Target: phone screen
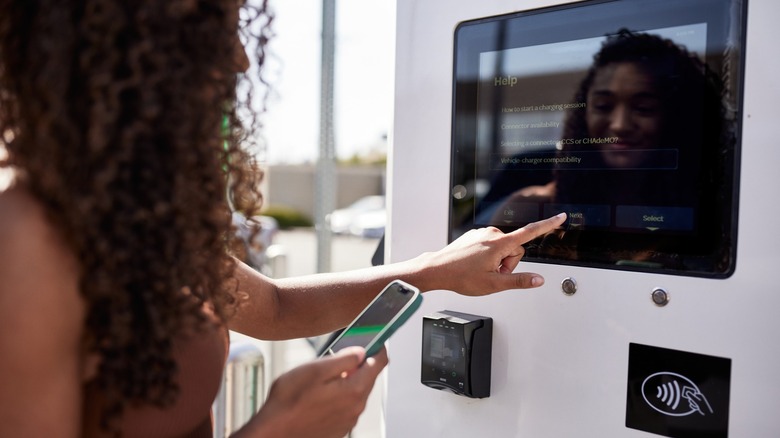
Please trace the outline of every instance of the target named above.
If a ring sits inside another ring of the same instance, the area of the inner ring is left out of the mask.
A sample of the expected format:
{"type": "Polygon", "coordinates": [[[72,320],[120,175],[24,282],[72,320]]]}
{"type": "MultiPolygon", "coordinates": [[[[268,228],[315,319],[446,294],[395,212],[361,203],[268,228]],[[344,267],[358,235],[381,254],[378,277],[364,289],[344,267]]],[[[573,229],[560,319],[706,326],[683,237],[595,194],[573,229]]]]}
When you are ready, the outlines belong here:
{"type": "Polygon", "coordinates": [[[346,347],[353,346],[367,347],[376,339],[386,332],[389,325],[399,319],[405,309],[419,297],[419,292],[411,287],[396,281],[387,286],[356,319],[347,327],[330,347],[326,349],[326,353],[334,353],[346,347]]]}

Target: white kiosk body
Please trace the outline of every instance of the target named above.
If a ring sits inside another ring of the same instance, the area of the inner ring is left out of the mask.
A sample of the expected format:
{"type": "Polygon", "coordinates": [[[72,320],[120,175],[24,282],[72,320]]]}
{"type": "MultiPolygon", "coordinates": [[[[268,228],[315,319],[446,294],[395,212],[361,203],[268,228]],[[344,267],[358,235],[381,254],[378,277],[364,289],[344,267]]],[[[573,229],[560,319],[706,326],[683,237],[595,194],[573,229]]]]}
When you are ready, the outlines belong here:
{"type": "MultiPolygon", "coordinates": [[[[646,269],[640,265],[614,268],[542,259],[521,263],[517,270],[539,272],[547,281],[539,289],[511,291],[473,299],[442,290],[426,293],[420,310],[391,338],[385,414],[387,437],[642,437],[647,436],[780,437],[780,343],[774,337],[780,333],[780,294],[772,278],[780,264],[780,235],[772,225],[780,215],[780,170],[778,107],[780,100],[780,48],[780,2],[773,0],[745,0],[732,2],[744,8],[744,65],[738,83],[742,107],[738,114],[741,125],[735,157],[735,244],[730,272],[714,275],[646,269]],[[422,316],[446,310],[481,315],[493,318],[490,397],[474,399],[421,384],[422,316]],[[719,384],[689,375],[698,366],[704,375],[718,367],[719,384]],[[639,386],[630,383],[630,358],[635,368],[646,364],[639,386]],[[659,288],[668,294],[666,306],[654,303],[651,294],[659,288]],[[576,279],[576,293],[563,293],[562,281],[576,279]],[[631,412],[642,399],[651,414],[631,412]],[[676,368],[679,361],[688,362],[685,373],[676,368]],[[666,361],[664,354],[679,354],[666,361]]],[[[389,225],[386,237],[386,260],[401,261],[448,244],[453,190],[451,183],[455,40],[459,22],[565,4],[554,0],[397,0],[395,114],[388,173],[389,225]]],[[[578,13],[587,16],[590,8],[582,7],[578,13]]]]}

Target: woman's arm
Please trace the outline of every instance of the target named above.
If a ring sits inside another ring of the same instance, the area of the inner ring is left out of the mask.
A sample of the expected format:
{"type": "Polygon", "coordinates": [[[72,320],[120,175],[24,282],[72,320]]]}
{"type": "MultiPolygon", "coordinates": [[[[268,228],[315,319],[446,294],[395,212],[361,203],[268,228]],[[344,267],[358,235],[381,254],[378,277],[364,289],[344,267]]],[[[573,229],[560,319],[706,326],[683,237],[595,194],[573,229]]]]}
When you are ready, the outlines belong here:
{"type": "Polygon", "coordinates": [[[543,282],[541,275],[530,273],[513,273],[524,254],[523,244],[560,226],[566,218],[562,214],[508,233],[490,227],[470,231],[439,251],[427,253],[403,262],[346,272],[318,274],[294,278],[270,279],[241,264],[238,271],[239,291],[244,297],[236,313],[229,322],[229,328],[253,337],[270,340],[306,337],[329,332],[345,326],[393,279],[402,279],[424,291],[435,290],[450,290],[465,295],[485,295],[509,289],[522,289],[540,286],[543,282]]]}
{"type": "Polygon", "coordinates": [[[0,437],[77,437],[81,435],[81,364],[80,341],[83,328],[84,306],[77,289],[77,264],[51,226],[45,221],[42,211],[30,197],[18,191],[0,192],[0,437]]]}

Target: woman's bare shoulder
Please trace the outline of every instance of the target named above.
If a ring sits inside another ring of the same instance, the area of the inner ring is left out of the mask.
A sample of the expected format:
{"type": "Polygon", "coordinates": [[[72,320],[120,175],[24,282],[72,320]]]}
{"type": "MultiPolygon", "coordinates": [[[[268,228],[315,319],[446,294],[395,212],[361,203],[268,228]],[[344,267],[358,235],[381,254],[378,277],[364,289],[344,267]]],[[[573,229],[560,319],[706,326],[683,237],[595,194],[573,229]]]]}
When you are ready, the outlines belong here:
{"type": "MultiPolygon", "coordinates": [[[[20,231],[45,231],[41,227],[48,227],[43,208],[40,202],[22,186],[13,186],[0,191],[0,232],[3,238],[11,238],[20,231]]],[[[15,242],[23,239],[14,239],[15,242]]],[[[16,236],[20,238],[24,236],[16,236]]]]}
{"type": "Polygon", "coordinates": [[[4,322],[0,335],[0,411],[0,436],[78,436],[80,427],[82,398],[81,387],[82,342],[86,307],[78,291],[79,268],[75,258],[45,214],[42,205],[22,188],[13,188],[0,192],[0,321],[4,322]]]}
{"type": "Polygon", "coordinates": [[[27,319],[54,318],[51,322],[72,325],[78,318],[80,326],[83,317],[84,305],[78,291],[79,268],[75,257],[45,213],[41,204],[25,189],[17,187],[0,192],[0,279],[0,319],[7,321],[4,313],[35,312],[31,314],[25,313],[27,319]]]}
{"type": "MultiPolygon", "coordinates": [[[[21,262],[23,258],[29,257],[28,263],[36,260],[41,263],[34,263],[42,268],[42,262],[57,262],[67,270],[75,269],[75,259],[56,228],[47,216],[41,203],[23,187],[13,187],[0,192],[0,243],[0,261],[6,263],[13,260],[21,262]]],[[[35,266],[24,266],[31,268],[35,266]]]]}

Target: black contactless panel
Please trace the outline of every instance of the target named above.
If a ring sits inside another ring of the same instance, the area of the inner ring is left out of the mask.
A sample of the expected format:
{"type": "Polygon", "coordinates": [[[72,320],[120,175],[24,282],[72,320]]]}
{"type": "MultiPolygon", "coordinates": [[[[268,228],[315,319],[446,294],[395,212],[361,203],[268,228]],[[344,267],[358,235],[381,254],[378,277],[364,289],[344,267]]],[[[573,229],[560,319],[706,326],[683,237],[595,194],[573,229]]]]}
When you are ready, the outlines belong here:
{"type": "Polygon", "coordinates": [[[632,343],[629,348],[626,417],[626,427],[675,438],[728,438],[731,359],[632,343]]]}
{"type": "Polygon", "coordinates": [[[423,331],[421,377],[421,383],[431,388],[448,391],[471,398],[484,398],[490,395],[492,345],[492,318],[445,310],[423,317],[423,331]]]}

